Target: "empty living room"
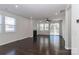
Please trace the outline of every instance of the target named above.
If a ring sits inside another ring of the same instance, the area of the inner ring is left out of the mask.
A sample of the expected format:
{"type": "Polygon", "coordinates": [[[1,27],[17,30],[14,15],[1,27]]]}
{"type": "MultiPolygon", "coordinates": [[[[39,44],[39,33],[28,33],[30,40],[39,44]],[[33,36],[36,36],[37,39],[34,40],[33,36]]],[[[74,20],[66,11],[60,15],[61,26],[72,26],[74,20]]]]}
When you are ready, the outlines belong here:
{"type": "Polygon", "coordinates": [[[3,55],[71,55],[71,5],[69,4],[0,4],[0,54],[3,55]]]}
{"type": "Polygon", "coordinates": [[[78,13],[79,8],[79,4],[0,4],[0,55],[79,55],[79,48],[78,44],[79,44],[78,42],[79,36],[78,37],[79,33],[78,30],[79,30],[78,26],[79,20],[79,16],[78,18],[79,13],[78,13]]]}
{"type": "Polygon", "coordinates": [[[79,1],[77,0],[0,0],[0,59],[75,59],[79,59],[79,27],[79,1]]]}

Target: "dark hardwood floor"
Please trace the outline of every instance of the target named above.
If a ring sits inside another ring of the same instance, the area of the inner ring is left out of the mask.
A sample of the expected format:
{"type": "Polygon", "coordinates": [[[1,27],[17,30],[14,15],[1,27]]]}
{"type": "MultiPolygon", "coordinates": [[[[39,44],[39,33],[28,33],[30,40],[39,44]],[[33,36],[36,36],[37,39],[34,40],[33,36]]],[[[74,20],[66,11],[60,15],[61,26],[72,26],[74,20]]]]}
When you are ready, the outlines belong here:
{"type": "Polygon", "coordinates": [[[61,50],[60,47],[56,45],[57,43],[57,41],[55,45],[55,43],[53,44],[52,45],[53,41],[51,44],[49,37],[45,36],[40,37],[42,36],[38,36],[36,43],[35,41],[34,43],[33,38],[27,38],[17,41],[7,44],[6,45],[0,46],[0,55],[70,55],[71,54],[71,50],[67,50],[63,48],[61,50]],[[56,47],[55,48],[55,46],[56,46],[56,47]]]}

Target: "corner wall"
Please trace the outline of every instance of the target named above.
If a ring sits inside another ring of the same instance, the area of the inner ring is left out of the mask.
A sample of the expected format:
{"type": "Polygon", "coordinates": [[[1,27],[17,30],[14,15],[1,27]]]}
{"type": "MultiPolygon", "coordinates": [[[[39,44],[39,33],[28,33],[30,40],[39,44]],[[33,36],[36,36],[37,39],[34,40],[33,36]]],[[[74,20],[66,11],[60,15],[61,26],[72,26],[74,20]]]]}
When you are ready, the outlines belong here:
{"type": "Polygon", "coordinates": [[[65,41],[65,49],[71,49],[71,7],[69,7],[65,9],[65,18],[63,18],[62,25],[62,35],[65,41]]]}

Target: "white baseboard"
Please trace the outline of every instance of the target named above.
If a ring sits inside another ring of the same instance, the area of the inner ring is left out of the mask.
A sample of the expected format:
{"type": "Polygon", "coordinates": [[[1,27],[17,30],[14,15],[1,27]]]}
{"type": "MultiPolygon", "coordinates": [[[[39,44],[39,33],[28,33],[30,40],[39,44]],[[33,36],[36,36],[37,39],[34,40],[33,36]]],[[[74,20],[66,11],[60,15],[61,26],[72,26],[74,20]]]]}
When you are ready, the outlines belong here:
{"type": "MultiPolygon", "coordinates": [[[[9,41],[0,43],[0,46],[4,45],[17,41],[21,40],[25,38],[30,38],[28,37],[22,37],[24,38],[20,38],[13,40],[9,41]]],[[[31,35],[30,37],[32,37],[31,35]]]]}
{"type": "Polygon", "coordinates": [[[67,47],[64,48],[68,50],[70,49],[72,48],[67,48],[69,47],[65,48],[67,47]]]}

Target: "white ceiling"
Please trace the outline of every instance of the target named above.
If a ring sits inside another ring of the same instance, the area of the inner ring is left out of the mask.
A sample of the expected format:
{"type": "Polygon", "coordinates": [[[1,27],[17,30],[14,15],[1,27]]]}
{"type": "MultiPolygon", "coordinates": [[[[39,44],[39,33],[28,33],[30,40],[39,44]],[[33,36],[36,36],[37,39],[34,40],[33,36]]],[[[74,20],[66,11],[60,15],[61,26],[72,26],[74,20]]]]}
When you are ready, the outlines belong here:
{"type": "Polygon", "coordinates": [[[56,17],[63,15],[63,13],[59,13],[60,11],[65,9],[67,6],[66,4],[19,4],[17,8],[16,9],[16,4],[0,4],[0,10],[6,11],[11,13],[15,13],[14,14],[22,16],[28,18],[32,17],[34,19],[43,19],[53,17],[55,18],[56,17]],[[55,14],[58,13],[57,15],[55,14]]]}

